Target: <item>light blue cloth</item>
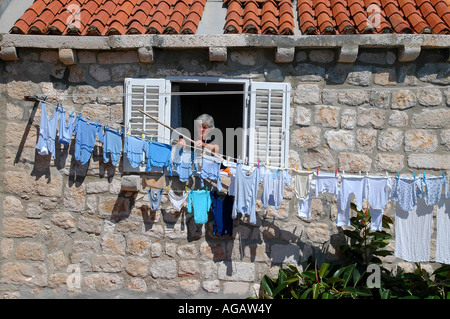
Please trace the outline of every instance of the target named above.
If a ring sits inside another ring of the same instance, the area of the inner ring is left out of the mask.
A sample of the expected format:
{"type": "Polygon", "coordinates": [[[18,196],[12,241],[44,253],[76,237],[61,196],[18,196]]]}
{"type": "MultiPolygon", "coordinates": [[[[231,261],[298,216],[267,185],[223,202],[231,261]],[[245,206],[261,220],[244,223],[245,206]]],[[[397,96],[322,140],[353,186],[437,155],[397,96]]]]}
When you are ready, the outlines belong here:
{"type": "Polygon", "coordinates": [[[250,223],[256,224],[256,205],[257,193],[259,184],[261,177],[260,168],[255,168],[248,177],[242,170],[242,163],[238,163],[236,167],[236,174],[234,186],[234,193],[235,199],[233,207],[232,216],[233,220],[237,217],[237,213],[241,213],[250,216],[250,223]]]}
{"type": "Polygon", "coordinates": [[[424,197],[426,205],[432,206],[438,204],[440,200],[442,192],[443,186],[444,188],[444,193],[445,191],[445,182],[446,182],[444,177],[441,177],[437,178],[427,178],[425,181],[425,186],[426,184],[424,197]]]}
{"type": "Polygon", "coordinates": [[[68,123],[66,125],[66,111],[63,109],[61,109],[60,117],[59,122],[59,135],[58,133],[59,140],[58,140],[60,144],[68,145],[71,141],[73,133],[75,118],[74,111],[70,114],[68,119],[68,123]]]}
{"type": "Polygon", "coordinates": [[[93,122],[82,117],[78,115],[74,130],[75,135],[76,133],[75,155],[75,159],[81,162],[82,165],[86,164],[89,161],[96,142],[96,138],[98,135],[98,140],[102,143],[104,142],[103,137],[103,127],[98,123],[93,122]]]}
{"type": "Polygon", "coordinates": [[[107,163],[111,160],[112,163],[115,167],[120,157],[122,145],[122,134],[118,131],[106,127],[104,137],[103,154],[104,162],[107,163]]]}
{"type": "Polygon", "coordinates": [[[398,178],[398,177],[394,179],[394,181],[391,195],[391,199],[396,202],[398,202],[399,206],[406,212],[411,211],[416,207],[417,203],[417,199],[423,197],[423,179],[421,178],[416,179],[404,178],[398,178]]]}
{"type": "Polygon", "coordinates": [[[173,157],[172,164],[175,168],[181,182],[187,182],[193,173],[192,168],[193,163],[194,165],[194,170],[197,171],[198,167],[197,163],[195,160],[195,155],[194,151],[181,148],[177,148],[173,157]]]}
{"type": "Polygon", "coordinates": [[[168,167],[170,175],[172,175],[171,154],[172,146],[168,144],[152,141],[148,141],[145,147],[146,151],[147,161],[146,171],[151,173],[152,167],[168,167]]]}
{"type": "Polygon", "coordinates": [[[49,119],[47,115],[46,104],[45,102],[41,102],[41,111],[40,128],[38,141],[36,147],[38,154],[43,155],[48,155],[51,153],[53,158],[55,158],[55,142],[57,130],[59,116],[61,111],[59,107],[57,106],[53,114],[49,119]]]}
{"type": "Polygon", "coordinates": [[[284,186],[289,186],[291,177],[287,170],[274,170],[267,168],[263,166],[261,169],[261,176],[263,183],[263,192],[261,198],[264,208],[266,208],[270,205],[276,207],[274,208],[278,210],[280,208],[283,198],[284,186]]]}
{"type": "Polygon", "coordinates": [[[222,188],[220,174],[221,161],[216,158],[216,157],[204,155],[202,159],[202,168],[200,178],[201,176],[201,187],[205,186],[204,185],[204,179],[215,180],[217,181],[217,188],[219,192],[222,188]]]}
{"type": "Polygon", "coordinates": [[[194,214],[194,220],[196,224],[205,224],[208,220],[208,212],[211,206],[211,199],[210,192],[206,190],[200,190],[196,191],[190,191],[188,198],[188,213],[192,213],[192,207],[194,214]]]}
{"type": "Polygon", "coordinates": [[[146,144],[147,143],[141,139],[143,138],[139,138],[135,136],[129,135],[126,139],[124,147],[124,151],[131,166],[131,167],[136,168],[140,166],[144,159],[144,149],[146,144]]]}
{"type": "Polygon", "coordinates": [[[152,211],[157,211],[159,208],[161,203],[163,191],[162,187],[161,189],[152,190],[152,189],[147,190],[150,207],[152,211]]]}

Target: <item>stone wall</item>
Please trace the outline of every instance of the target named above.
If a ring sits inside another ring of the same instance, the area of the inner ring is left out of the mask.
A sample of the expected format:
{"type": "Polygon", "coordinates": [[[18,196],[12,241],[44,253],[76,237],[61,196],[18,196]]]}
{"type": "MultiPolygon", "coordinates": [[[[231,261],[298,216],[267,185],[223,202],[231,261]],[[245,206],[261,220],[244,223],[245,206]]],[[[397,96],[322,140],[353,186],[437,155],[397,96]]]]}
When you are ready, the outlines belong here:
{"type": "MultiPolygon", "coordinates": [[[[270,82],[291,82],[291,166],[322,171],[378,174],[415,173],[439,174],[450,169],[450,76],[447,51],[426,50],[413,62],[399,63],[395,49],[362,49],[354,64],[337,63],[337,53],[333,50],[297,49],[293,63],[273,63],[273,49],[229,49],[227,62],[209,62],[207,50],[156,50],[153,63],[141,63],[136,51],[76,51],[76,64],[68,66],[59,61],[59,51],[18,49],[19,62],[0,61],[1,146],[0,159],[1,176],[0,255],[0,295],[4,298],[35,298],[69,296],[104,296],[150,298],[176,296],[211,298],[245,297],[253,294],[264,274],[276,274],[280,266],[287,263],[305,267],[309,256],[322,261],[337,258],[336,246],[345,240],[341,228],[336,228],[336,203],[334,198],[325,194],[312,201],[312,218],[307,220],[296,217],[297,205],[291,188],[286,188],[282,207],[278,211],[270,207],[266,211],[258,200],[258,223],[252,226],[243,218],[235,220],[233,236],[221,238],[212,235],[212,221],[199,228],[189,214],[174,212],[166,195],[159,211],[153,212],[149,209],[144,187],[137,193],[124,190],[121,186],[125,180],[120,168],[103,163],[99,145],[88,165],[80,166],[73,158],[73,143],[68,147],[57,146],[56,159],[35,153],[40,112],[38,108],[29,132],[25,134],[34,102],[23,101],[26,95],[46,95],[50,103],[62,102],[66,110],[80,112],[93,118],[102,118],[114,128],[123,122],[123,80],[127,77],[163,78],[169,76],[237,77],[270,82]],[[67,284],[79,270],[80,286],[67,284]]],[[[387,256],[384,265],[395,272],[412,269],[413,265],[387,256]]],[[[172,181],[163,178],[145,181],[152,185],[164,186],[172,181]]],[[[394,212],[390,202],[385,213],[393,218],[394,212]]],[[[431,271],[437,265],[432,262],[425,265],[431,271]]]]}

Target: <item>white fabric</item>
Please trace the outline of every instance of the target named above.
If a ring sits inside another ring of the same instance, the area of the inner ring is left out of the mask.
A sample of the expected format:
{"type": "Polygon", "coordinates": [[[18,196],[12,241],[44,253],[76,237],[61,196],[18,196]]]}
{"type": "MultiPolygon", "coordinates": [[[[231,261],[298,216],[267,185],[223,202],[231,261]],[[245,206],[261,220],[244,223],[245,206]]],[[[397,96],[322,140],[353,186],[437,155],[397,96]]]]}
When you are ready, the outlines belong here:
{"type": "Polygon", "coordinates": [[[333,194],[337,196],[338,194],[338,179],[339,178],[334,175],[317,175],[316,178],[316,182],[315,195],[316,199],[319,195],[319,193],[329,193],[333,194]]]}
{"type": "Polygon", "coordinates": [[[310,194],[310,185],[312,174],[306,173],[301,173],[294,171],[293,172],[292,176],[294,180],[294,190],[293,188],[294,193],[299,200],[303,200],[307,199],[309,194],[310,194]]]}
{"type": "Polygon", "coordinates": [[[366,177],[366,191],[368,202],[370,206],[371,224],[371,230],[376,231],[382,231],[382,219],[385,207],[389,200],[390,192],[392,185],[392,179],[388,177],[384,178],[366,177]]]}
{"type": "Polygon", "coordinates": [[[430,247],[433,212],[433,206],[427,206],[423,198],[417,198],[417,205],[410,211],[404,211],[399,203],[396,204],[395,229],[395,256],[404,260],[412,262],[425,262],[430,260],[430,247]]]}
{"type": "Polygon", "coordinates": [[[305,199],[300,199],[299,201],[299,205],[297,215],[299,217],[305,218],[309,219],[311,216],[311,206],[313,195],[315,192],[315,180],[311,180],[310,185],[310,191],[308,195],[305,199]]]}
{"type": "Polygon", "coordinates": [[[176,195],[174,191],[171,188],[168,193],[169,200],[176,211],[180,211],[182,208],[187,199],[189,194],[186,192],[184,190],[181,196],[176,195]]]}
{"type": "Polygon", "coordinates": [[[436,221],[437,225],[436,240],[436,262],[447,264],[450,264],[450,198],[441,198],[441,199],[437,206],[437,212],[436,221]]]}
{"type": "Polygon", "coordinates": [[[357,210],[361,210],[362,208],[363,201],[366,195],[365,188],[365,177],[352,177],[342,176],[341,179],[340,198],[341,196],[341,209],[346,210],[350,206],[350,202],[353,194],[356,200],[357,210]]]}

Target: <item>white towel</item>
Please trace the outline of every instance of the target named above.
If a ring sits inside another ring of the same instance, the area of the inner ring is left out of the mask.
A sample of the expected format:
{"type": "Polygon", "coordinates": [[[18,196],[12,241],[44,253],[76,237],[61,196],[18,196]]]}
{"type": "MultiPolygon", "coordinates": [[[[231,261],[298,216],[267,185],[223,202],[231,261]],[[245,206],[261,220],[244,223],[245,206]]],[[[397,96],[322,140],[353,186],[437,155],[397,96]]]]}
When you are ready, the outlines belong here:
{"type": "Polygon", "coordinates": [[[423,198],[417,198],[417,205],[410,211],[404,211],[398,203],[396,205],[395,228],[395,256],[404,260],[412,262],[424,262],[430,260],[430,248],[433,210],[433,206],[427,206],[423,198]]]}
{"type": "Polygon", "coordinates": [[[441,198],[438,204],[436,222],[437,222],[436,245],[436,262],[438,262],[446,264],[450,264],[450,202],[450,198],[441,198]]]}

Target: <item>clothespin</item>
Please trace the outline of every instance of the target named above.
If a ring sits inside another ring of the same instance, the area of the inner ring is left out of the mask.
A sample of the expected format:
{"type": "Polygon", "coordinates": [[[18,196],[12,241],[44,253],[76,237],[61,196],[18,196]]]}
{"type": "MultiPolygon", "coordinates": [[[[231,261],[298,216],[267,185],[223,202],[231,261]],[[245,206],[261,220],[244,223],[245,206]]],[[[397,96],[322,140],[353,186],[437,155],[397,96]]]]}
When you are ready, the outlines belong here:
{"type": "Polygon", "coordinates": [[[127,134],[127,136],[130,136],[131,132],[131,130],[129,127],[127,134]]]}
{"type": "Polygon", "coordinates": [[[310,173],[310,168],[308,166],[308,173],[310,173]]]}
{"type": "Polygon", "coordinates": [[[335,177],[337,177],[337,171],[339,170],[335,169],[335,177]]]}
{"type": "Polygon", "coordinates": [[[145,136],[146,135],[142,134],[142,140],[145,141],[145,136]]]}
{"type": "Polygon", "coordinates": [[[168,185],[168,191],[170,191],[170,185],[168,185]]]}
{"type": "Polygon", "coordinates": [[[416,176],[414,171],[413,174],[414,180],[416,180],[416,176]]]}
{"type": "Polygon", "coordinates": [[[185,191],[187,194],[188,190],[188,189],[186,185],[185,186],[185,191]]]}
{"type": "Polygon", "coordinates": [[[120,135],[124,134],[123,133],[123,127],[121,127],[120,135]]]}
{"type": "Polygon", "coordinates": [[[298,166],[296,166],[296,170],[298,173],[298,166]]]}
{"type": "Polygon", "coordinates": [[[424,182],[426,179],[426,173],[424,170],[423,174],[424,182]]]}
{"type": "Polygon", "coordinates": [[[105,127],[105,130],[107,130],[109,125],[108,123],[105,127]]]}
{"type": "Polygon", "coordinates": [[[258,169],[260,166],[260,159],[258,157],[258,169]]]}
{"type": "Polygon", "coordinates": [[[397,172],[397,177],[399,180],[399,172],[397,172]]]}
{"type": "Polygon", "coordinates": [[[317,175],[319,175],[319,167],[317,165],[317,175]]]}
{"type": "Polygon", "coordinates": [[[282,169],[284,172],[285,166],[284,162],[283,165],[282,169]]]}

